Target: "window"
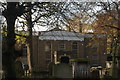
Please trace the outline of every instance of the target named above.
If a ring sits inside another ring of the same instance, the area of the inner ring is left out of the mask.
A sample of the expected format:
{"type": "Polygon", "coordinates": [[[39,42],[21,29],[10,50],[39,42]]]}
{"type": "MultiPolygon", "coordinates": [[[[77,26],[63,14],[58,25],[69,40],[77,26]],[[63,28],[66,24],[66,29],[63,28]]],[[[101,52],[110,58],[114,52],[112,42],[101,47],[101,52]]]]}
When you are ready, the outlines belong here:
{"type": "Polygon", "coordinates": [[[59,45],[59,50],[60,50],[64,51],[65,49],[65,43],[64,42],[60,42],[59,45]]]}
{"type": "Polygon", "coordinates": [[[99,55],[98,54],[94,54],[93,56],[92,54],[92,64],[95,66],[99,65],[99,55]]]}
{"type": "Polygon", "coordinates": [[[77,52],[77,42],[73,42],[72,47],[72,51],[77,52]]]}
{"type": "Polygon", "coordinates": [[[100,57],[96,54],[94,55],[92,55],[92,60],[93,60],[97,61],[99,58],[100,57]]]}
{"type": "Polygon", "coordinates": [[[45,51],[51,51],[51,43],[49,42],[48,41],[45,45],[45,51]]]}

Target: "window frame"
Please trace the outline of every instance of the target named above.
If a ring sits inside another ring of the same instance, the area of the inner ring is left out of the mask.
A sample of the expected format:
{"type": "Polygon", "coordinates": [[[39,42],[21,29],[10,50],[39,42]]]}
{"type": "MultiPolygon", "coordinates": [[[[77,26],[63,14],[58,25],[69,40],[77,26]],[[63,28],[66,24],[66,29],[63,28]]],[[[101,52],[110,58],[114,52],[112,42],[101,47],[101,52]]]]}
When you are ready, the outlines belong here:
{"type": "Polygon", "coordinates": [[[77,52],[78,48],[78,43],[77,42],[73,42],[72,45],[72,51],[73,51],[77,52]]]}
{"type": "Polygon", "coordinates": [[[66,48],[66,44],[63,42],[59,42],[59,43],[58,47],[59,51],[64,51],[66,48]]]}

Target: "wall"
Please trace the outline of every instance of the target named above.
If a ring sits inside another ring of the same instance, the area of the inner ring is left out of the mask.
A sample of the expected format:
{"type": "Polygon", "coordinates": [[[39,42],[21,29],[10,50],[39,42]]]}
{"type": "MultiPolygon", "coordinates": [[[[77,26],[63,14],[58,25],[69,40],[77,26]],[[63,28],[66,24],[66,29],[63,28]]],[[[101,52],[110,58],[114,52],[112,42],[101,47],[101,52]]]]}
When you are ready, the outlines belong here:
{"type": "Polygon", "coordinates": [[[38,68],[42,70],[45,69],[45,70],[47,69],[50,62],[53,61],[54,63],[54,52],[57,51],[57,61],[59,61],[59,59],[62,55],[66,54],[67,55],[71,58],[86,58],[90,59],[90,65],[93,66],[94,66],[93,64],[97,63],[95,64],[100,65],[104,67],[105,66],[106,56],[104,53],[106,53],[106,38],[102,38],[98,39],[100,41],[97,41],[98,45],[97,48],[95,48],[87,45],[91,42],[91,38],[85,38],[85,41],[83,42],[77,41],[78,47],[77,53],[76,55],[73,51],[72,53],[72,43],[75,41],[57,41],[53,40],[55,41],[50,40],[52,41],[48,40],[38,40],[38,37],[37,36],[33,38],[33,52],[34,56],[33,57],[34,65],[37,69],[38,68]],[[60,52],[59,49],[59,44],[60,42],[64,43],[63,42],[66,44],[66,48],[65,48],[64,52],[60,52]],[[51,46],[51,50],[49,51],[45,51],[45,46],[48,42],[52,44],[51,46]],[[94,56],[93,58],[93,55],[98,55],[98,59],[96,60],[95,58],[93,61],[94,56]],[[104,44],[101,44],[102,43],[104,44]]]}

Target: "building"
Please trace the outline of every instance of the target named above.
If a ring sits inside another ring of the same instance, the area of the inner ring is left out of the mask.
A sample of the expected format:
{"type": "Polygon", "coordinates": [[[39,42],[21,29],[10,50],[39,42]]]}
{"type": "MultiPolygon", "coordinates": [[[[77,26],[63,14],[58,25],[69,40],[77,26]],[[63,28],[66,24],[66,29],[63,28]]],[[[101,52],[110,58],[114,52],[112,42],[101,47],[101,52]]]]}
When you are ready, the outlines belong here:
{"type": "Polygon", "coordinates": [[[94,34],[90,34],[80,33],[71,32],[59,29],[60,28],[55,28],[49,31],[45,31],[41,32],[37,35],[34,35],[33,38],[33,69],[38,71],[38,69],[41,70],[45,70],[49,67],[47,66],[52,62],[56,63],[59,62],[60,57],[64,55],[68,56],[71,59],[81,59],[79,58],[89,59],[90,61],[90,66],[101,66],[105,67],[106,55],[105,56],[106,50],[106,46],[107,40],[106,36],[102,34],[97,34],[95,37],[94,34]],[[94,36],[96,39],[94,42],[92,39],[94,36]],[[92,42],[92,45],[88,45],[91,44],[92,42]]]}

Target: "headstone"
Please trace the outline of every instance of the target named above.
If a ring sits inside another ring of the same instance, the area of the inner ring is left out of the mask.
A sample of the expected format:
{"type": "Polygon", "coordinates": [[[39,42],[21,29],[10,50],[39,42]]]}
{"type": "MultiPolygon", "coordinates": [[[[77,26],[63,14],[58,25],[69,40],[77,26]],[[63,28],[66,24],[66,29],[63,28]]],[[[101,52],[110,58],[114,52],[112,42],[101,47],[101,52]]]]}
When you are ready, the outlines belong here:
{"type": "Polygon", "coordinates": [[[60,63],[59,64],[55,64],[53,67],[53,74],[52,74],[54,78],[67,78],[72,79],[72,67],[69,63],[69,58],[67,56],[63,56],[62,58],[61,56],[60,63]]]}
{"type": "Polygon", "coordinates": [[[15,65],[15,70],[17,79],[18,78],[22,78],[24,75],[24,70],[22,65],[21,58],[19,56],[16,60],[15,65]]]}
{"type": "Polygon", "coordinates": [[[98,69],[94,69],[96,70],[93,70],[91,74],[93,79],[95,79],[99,80],[100,78],[99,74],[99,70],[98,69]]]}

